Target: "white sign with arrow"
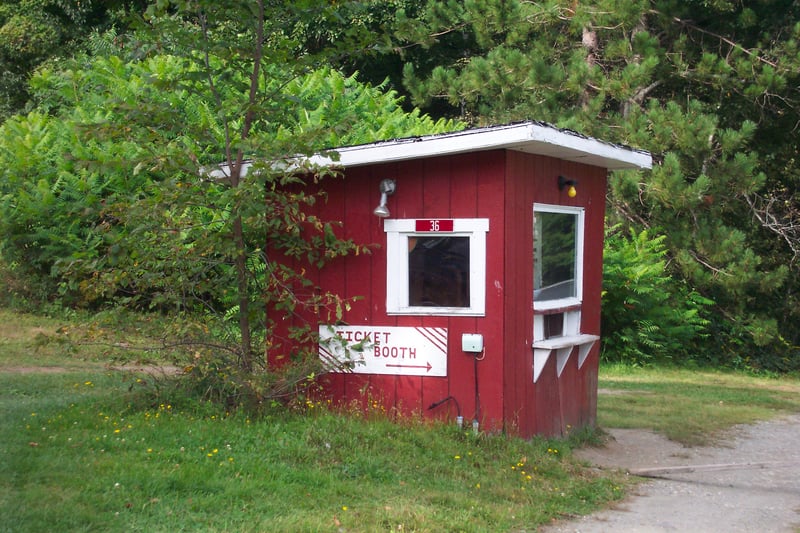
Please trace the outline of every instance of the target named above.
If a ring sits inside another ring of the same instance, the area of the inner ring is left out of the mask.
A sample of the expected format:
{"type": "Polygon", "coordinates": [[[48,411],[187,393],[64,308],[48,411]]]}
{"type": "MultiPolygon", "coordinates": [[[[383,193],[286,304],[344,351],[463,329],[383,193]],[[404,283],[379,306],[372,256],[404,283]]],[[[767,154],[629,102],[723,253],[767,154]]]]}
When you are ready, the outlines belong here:
{"type": "Polygon", "coordinates": [[[320,341],[319,348],[320,358],[324,361],[343,363],[352,362],[352,372],[366,374],[412,375],[427,376],[447,376],[447,328],[422,327],[338,326],[320,325],[319,330],[320,341]]]}

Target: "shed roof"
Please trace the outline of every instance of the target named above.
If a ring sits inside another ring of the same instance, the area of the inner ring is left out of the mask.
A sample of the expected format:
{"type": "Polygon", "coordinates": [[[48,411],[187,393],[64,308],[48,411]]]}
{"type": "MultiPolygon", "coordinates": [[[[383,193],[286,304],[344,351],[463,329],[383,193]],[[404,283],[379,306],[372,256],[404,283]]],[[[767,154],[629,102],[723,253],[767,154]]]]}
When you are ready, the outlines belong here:
{"type": "Polygon", "coordinates": [[[652,155],[648,152],[591,138],[570,130],[560,129],[542,122],[527,121],[511,124],[470,129],[457,132],[391,140],[334,149],[339,155],[339,161],[323,156],[314,156],[310,161],[322,165],[334,165],[346,168],[379,163],[394,162],[427,157],[497,149],[506,149],[554,157],[559,159],[587,164],[612,170],[641,168],[648,169],[652,167],[652,155]]]}
{"type": "MultiPolygon", "coordinates": [[[[404,138],[330,149],[338,155],[338,159],[328,155],[318,154],[308,158],[299,158],[293,163],[289,162],[289,167],[302,161],[320,166],[346,168],[439,156],[500,149],[505,149],[547,156],[613,170],[630,169],[652,169],[652,157],[649,152],[603,141],[538,121],[526,121],[511,124],[469,129],[457,132],[404,138]]],[[[204,169],[208,176],[219,179],[229,177],[229,170],[226,164],[213,170],[204,169]]],[[[252,162],[244,162],[243,173],[247,173],[252,162]]]]}

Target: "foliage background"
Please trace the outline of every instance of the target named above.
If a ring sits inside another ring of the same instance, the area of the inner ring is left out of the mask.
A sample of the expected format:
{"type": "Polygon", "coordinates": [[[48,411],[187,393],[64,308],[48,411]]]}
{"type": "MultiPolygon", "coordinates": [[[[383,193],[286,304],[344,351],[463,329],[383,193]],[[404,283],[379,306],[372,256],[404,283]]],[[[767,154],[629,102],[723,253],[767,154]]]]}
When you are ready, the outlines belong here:
{"type": "MultiPolygon", "coordinates": [[[[205,230],[225,228],[225,211],[251,193],[216,190],[212,184],[184,188],[199,166],[255,153],[270,159],[343,144],[475,125],[535,119],[653,152],[657,164],[651,172],[621,172],[612,177],[608,198],[610,224],[616,228],[606,256],[627,255],[654,270],[646,277],[623,267],[607,274],[605,324],[612,328],[604,354],[623,350],[616,324],[628,324],[633,352],[614,357],[644,361],[663,357],[758,369],[791,370],[800,366],[799,284],[800,222],[797,126],[800,122],[800,6],[794,1],[549,0],[544,2],[409,0],[328,3],[309,0],[287,3],[128,2],[71,4],[52,0],[0,1],[0,68],[4,73],[0,159],[3,163],[0,217],[3,284],[21,300],[71,305],[146,304],[166,313],[211,301],[184,287],[231,269],[255,274],[259,247],[249,243],[243,269],[230,249],[212,262],[197,261],[199,221],[205,230]],[[648,326],[631,319],[629,308],[613,301],[633,284],[661,310],[648,326]],[[186,209],[187,193],[217,196],[216,209],[186,209]],[[695,310],[698,318],[687,333],[667,317],[695,310]],[[182,242],[156,241],[156,226],[175,228],[182,242]],[[664,245],[662,251],[634,244],[644,232],[664,245]],[[667,338],[680,339],[693,350],[664,350],[667,338]],[[247,98],[257,63],[257,98],[247,98]],[[187,283],[173,283],[162,271],[177,274],[187,283]],[[120,214],[139,219],[121,224],[120,214]]],[[[212,298],[229,318],[246,304],[239,296],[255,287],[238,282],[232,293],[212,298]]],[[[295,196],[298,205],[313,199],[295,196]]]]}

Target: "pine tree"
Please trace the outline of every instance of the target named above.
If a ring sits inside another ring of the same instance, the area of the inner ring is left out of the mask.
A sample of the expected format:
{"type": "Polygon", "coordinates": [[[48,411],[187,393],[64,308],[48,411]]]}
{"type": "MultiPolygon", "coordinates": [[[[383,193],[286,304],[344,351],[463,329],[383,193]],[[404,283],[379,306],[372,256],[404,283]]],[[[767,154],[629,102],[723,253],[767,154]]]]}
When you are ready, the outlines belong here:
{"type": "Polygon", "coordinates": [[[731,353],[744,349],[763,350],[759,364],[776,367],[799,365],[800,319],[798,262],[800,215],[796,194],[800,181],[797,167],[798,137],[790,133],[800,124],[800,5],[788,0],[774,0],[747,6],[733,1],[694,2],[607,0],[526,2],[497,0],[454,2],[431,1],[398,14],[396,26],[405,61],[404,82],[415,103],[437,109],[477,124],[539,119],[605,139],[652,151],[658,164],[649,173],[619,173],[612,178],[609,199],[613,221],[664,233],[670,256],[669,269],[716,303],[719,346],[731,353]]]}

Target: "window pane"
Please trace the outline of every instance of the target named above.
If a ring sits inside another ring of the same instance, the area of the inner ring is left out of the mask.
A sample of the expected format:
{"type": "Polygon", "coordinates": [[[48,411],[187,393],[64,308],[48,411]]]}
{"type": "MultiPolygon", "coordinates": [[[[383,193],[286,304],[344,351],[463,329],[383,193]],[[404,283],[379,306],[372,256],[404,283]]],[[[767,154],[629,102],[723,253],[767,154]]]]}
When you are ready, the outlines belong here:
{"type": "Polygon", "coordinates": [[[469,268],[469,237],[409,237],[409,306],[462,307],[470,307],[469,268]]]}
{"type": "Polygon", "coordinates": [[[563,336],[564,316],[563,312],[555,314],[545,315],[543,320],[544,330],[544,339],[549,339],[555,337],[559,337],[563,336]]]}
{"type": "Polygon", "coordinates": [[[575,280],[577,215],[569,213],[543,212],[535,212],[534,233],[534,300],[542,301],[573,297],[577,297],[575,280]]]}

